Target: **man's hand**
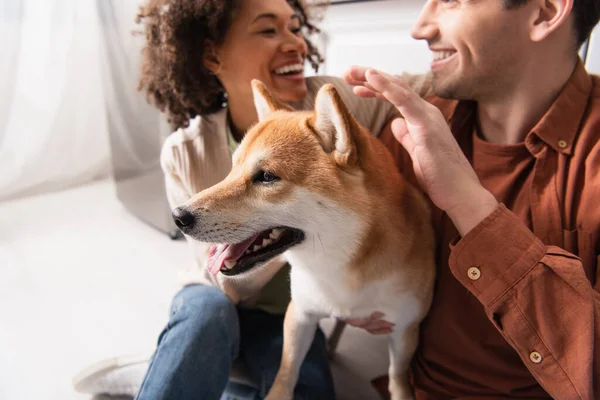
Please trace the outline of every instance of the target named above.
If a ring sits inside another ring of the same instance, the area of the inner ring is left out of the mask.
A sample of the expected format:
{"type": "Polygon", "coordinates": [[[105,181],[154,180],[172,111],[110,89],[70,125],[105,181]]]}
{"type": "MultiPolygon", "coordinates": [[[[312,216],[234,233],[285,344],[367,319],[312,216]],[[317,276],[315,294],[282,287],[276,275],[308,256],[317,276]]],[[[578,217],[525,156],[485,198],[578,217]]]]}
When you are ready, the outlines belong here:
{"type": "Polygon", "coordinates": [[[413,162],[414,171],[420,183],[435,205],[447,213],[453,221],[459,232],[463,236],[478,224],[496,208],[498,203],[492,194],[482,186],[476,174],[454,138],[443,115],[437,108],[421,98],[400,79],[376,70],[363,67],[351,67],[343,76],[345,81],[354,86],[354,93],[362,97],[376,97],[384,99],[393,104],[404,117],[393,120],[392,131],[395,137],[408,152],[413,162]]]}
{"type": "Polygon", "coordinates": [[[382,319],[384,316],[384,314],[380,312],[373,312],[368,318],[364,318],[347,319],[343,321],[349,325],[367,330],[370,334],[388,334],[392,332],[395,324],[382,319]]]}

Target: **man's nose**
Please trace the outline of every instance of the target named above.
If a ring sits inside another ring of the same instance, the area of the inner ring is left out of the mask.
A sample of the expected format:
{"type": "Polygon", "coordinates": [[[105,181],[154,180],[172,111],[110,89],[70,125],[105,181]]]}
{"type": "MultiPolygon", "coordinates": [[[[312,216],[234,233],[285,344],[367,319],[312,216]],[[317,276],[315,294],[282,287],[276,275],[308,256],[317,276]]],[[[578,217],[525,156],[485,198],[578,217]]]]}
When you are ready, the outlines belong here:
{"type": "Polygon", "coordinates": [[[196,222],[196,219],[194,215],[184,207],[178,207],[172,210],[172,215],[175,223],[178,228],[184,232],[191,230],[194,226],[196,222]]]}
{"type": "Polygon", "coordinates": [[[430,41],[436,38],[439,34],[439,29],[435,20],[436,10],[436,4],[430,1],[428,1],[424,6],[417,20],[411,29],[411,33],[412,37],[418,40],[425,40],[430,41]]]}

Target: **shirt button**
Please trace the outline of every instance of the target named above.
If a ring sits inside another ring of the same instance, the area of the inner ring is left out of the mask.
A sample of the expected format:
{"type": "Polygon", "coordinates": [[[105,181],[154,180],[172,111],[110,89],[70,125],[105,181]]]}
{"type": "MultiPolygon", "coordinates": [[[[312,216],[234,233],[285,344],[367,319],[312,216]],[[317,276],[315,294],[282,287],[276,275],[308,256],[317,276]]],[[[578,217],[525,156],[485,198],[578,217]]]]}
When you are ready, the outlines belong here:
{"type": "Polygon", "coordinates": [[[542,359],[542,357],[540,353],[536,351],[534,351],[530,353],[529,357],[532,362],[537,364],[541,363],[542,359]]]}
{"type": "Polygon", "coordinates": [[[559,140],[558,143],[559,148],[564,149],[568,146],[568,143],[564,140],[559,140]]]}
{"type": "Polygon", "coordinates": [[[481,272],[479,268],[477,267],[470,267],[468,270],[467,274],[469,278],[470,279],[475,281],[479,279],[481,276],[481,272]]]}

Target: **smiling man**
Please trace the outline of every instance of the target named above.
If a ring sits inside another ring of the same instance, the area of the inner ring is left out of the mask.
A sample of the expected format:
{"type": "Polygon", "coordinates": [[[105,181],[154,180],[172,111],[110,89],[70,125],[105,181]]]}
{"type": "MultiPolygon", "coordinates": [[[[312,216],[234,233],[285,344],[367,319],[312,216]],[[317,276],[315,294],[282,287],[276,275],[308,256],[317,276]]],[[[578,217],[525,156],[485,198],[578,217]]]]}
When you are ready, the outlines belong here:
{"type": "MultiPolygon", "coordinates": [[[[588,0],[428,0],[413,30],[413,37],[427,41],[433,53],[432,71],[435,95],[424,102],[399,79],[364,67],[353,67],[344,76],[358,95],[383,97],[396,106],[406,119],[394,121],[381,138],[396,156],[398,167],[418,181],[436,207],[435,222],[438,233],[438,278],[432,310],[422,327],[420,346],[411,370],[417,399],[466,398],[512,398],[600,399],[600,208],[596,205],[600,195],[600,78],[587,74],[577,51],[600,18],[600,1],[588,0]]],[[[352,321],[368,328],[372,321],[352,321]]]]}

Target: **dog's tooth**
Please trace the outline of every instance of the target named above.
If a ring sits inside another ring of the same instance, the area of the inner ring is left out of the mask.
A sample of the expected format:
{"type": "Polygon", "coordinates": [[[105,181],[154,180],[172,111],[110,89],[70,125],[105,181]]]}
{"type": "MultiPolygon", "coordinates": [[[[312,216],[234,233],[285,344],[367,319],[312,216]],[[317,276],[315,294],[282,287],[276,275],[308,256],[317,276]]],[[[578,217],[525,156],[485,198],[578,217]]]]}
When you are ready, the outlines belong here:
{"type": "Polygon", "coordinates": [[[255,252],[261,249],[262,247],[258,245],[255,245],[253,249],[254,253],[255,252]]]}
{"type": "Polygon", "coordinates": [[[269,236],[269,237],[274,240],[278,239],[281,235],[283,231],[282,229],[278,229],[276,228],[275,230],[274,228],[269,236]]]}
{"type": "Polygon", "coordinates": [[[269,239],[263,239],[262,246],[263,247],[265,247],[271,244],[273,242],[269,239]]]}
{"type": "Polygon", "coordinates": [[[250,250],[246,250],[244,254],[246,255],[251,253],[251,251],[250,250]]]}
{"type": "Polygon", "coordinates": [[[229,260],[225,261],[225,265],[229,270],[237,265],[237,260],[229,260]]]}

